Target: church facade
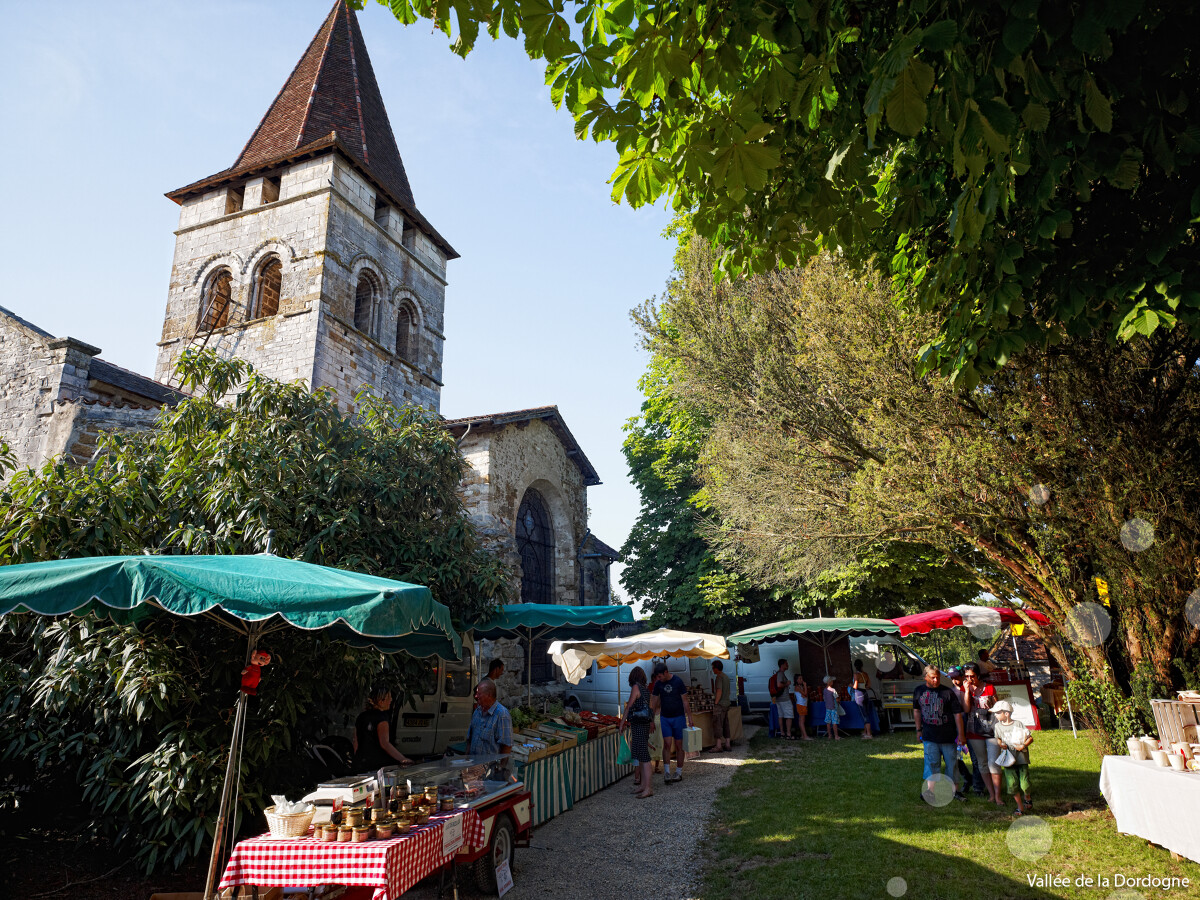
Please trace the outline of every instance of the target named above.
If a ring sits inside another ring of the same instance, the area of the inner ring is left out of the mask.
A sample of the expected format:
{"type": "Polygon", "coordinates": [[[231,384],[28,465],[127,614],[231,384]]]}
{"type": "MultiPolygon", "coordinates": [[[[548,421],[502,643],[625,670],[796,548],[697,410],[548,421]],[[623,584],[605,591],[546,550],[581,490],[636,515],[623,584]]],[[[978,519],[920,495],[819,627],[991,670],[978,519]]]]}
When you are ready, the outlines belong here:
{"type": "MultiPolygon", "coordinates": [[[[13,447],[22,465],[37,465],[58,455],[85,462],[100,430],[152,427],[158,411],[183,396],[172,383],[175,361],[186,348],[202,348],[246,360],[271,378],[334,390],[341,408],[352,413],[356,394],[366,385],[386,399],[440,413],[447,267],[459,255],[417,208],[355,13],[344,0],[338,0],[232,166],[167,194],[181,209],[154,379],[138,375],[101,360],[98,349],[74,338],[56,338],[0,306],[0,435],[13,447]]],[[[468,507],[488,546],[510,562],[524,602],[589,604],[609,602],[609,567],[618,554],[589,533],[586,491],[601,482],[555,406],[448,421],[472,469],[462,485],[468,507]]]]}

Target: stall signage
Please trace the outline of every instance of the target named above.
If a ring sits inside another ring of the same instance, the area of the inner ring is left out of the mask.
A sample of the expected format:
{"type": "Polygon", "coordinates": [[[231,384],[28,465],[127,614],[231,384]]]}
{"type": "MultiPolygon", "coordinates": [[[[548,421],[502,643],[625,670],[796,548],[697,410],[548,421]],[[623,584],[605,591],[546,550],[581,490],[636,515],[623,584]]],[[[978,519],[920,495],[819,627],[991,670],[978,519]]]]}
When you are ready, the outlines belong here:
{"type": "Polygon", "coordinates": [[[503,897],[513,886],[513,882],[509,862],[506,858],[500,865],[496,867],[496,882],[499,897],[503,897]]]}
{"type": "Polygon", "coordinates": [[[459,814],[442,822],[442,857],[454,855],[463,845],[463,816],[459,814]]]}

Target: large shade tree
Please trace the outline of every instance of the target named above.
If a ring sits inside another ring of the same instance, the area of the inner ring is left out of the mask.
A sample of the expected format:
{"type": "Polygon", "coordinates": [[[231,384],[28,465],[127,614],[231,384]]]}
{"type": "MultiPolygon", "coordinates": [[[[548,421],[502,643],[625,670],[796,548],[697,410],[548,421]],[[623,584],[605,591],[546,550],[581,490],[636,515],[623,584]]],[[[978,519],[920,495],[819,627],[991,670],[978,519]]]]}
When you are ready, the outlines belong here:
{"type": "MultiPolygon", "coordinates": [[[[340,412],[333,395],[266,379],[238,360],[221,361],[210,352],[182,358],[183,387],[194,394],[163,414],[155,431],[102,435],[98,452],[86,467],[52,460],[39,471],[17,471],[0,490],[0,564],[119,553],[262,553],[272,532],[274,553],[425,585],[462,620],[481,616],[506,596],[507,574],[496,558],[480,549],[458,492],[465,465],[454,438],[432,414],[362,395],[353,416],[340,412]]],[[[89,829],[130,848],[144,868],[179,864],[201,850],[215,815],[245,639],[205,619],[153,616],[132,627],[73,616],[58,620],[15,614],[0,617],[0,739],[6,765],[23,765],[26,779],[77,786],[70,809],[90,818],[89,829]]],[[[372,680],[381,678],[398,690],[421,683],[421,661],[330,643],[322,634],[284,630],[266,644],[275,656],[252,703],[243,758],[243,813],[258,827],[270,794],[307,789],[319,774],[307,767],[300,736],[316,736],[347,714],[352,721],[372,680]]]]}
{"type": "Polygon", "coordinates": [[[889,264],[910,310],[932,311],[932,330],[915,349],[927,370],[950,372],[969,387],[1028,346],[1042,347],[1091,332],[1125,339],[1176,326],[1194,335],[1200,324],[1196,222],[1200,214],[1200,7],[1188,0],[997,0],[915,0],[905,3],[829,0],[382,0],[404,24],[427,17],[452,38],[455,51],[466,56],[481,34],[521,36],[529,56],[544,60],[552,101],[571,112],[578,135],[616,145],[613,196],[637,206],[668,196],[678,211],[693,211],[696,231],[720,244],[727,272],[763,272],[834,248],[859,265],[876,258],[889,264]]]}
{"type": "Polygon", "coordinates": [[[969,393],[920,372],[914,354],[937,327],[936,317],[900,311],[887,280],[857,277],[843,262],[821,256],[807,267],[718,285],[710,279],[711,249],[693,241],[665,303],[640,315],[653,349],[673,365],[675,395],[711,423],[699,464],[708,500],[720,516],[719,557],[761,583],[794,584],[838,565],[870,545],[901,542],[933,546],[957,561],[981,588],[1007,600],[1023,600],[1050,614],[1058,625],[1053,650],[1068,673],[1074,668],[1065,637],[1098,678],[1138,679],[1180,685],[1195,681],[1200,628],[1184,612],[1200,572],[1200,372],[1200,342],[1177,329],[1118,346],[1091,334],[1024,356],[969,393]],[[1098,599],[1095,576],[1106,579],[1112,636],[1077,605],[1098,599]]]}

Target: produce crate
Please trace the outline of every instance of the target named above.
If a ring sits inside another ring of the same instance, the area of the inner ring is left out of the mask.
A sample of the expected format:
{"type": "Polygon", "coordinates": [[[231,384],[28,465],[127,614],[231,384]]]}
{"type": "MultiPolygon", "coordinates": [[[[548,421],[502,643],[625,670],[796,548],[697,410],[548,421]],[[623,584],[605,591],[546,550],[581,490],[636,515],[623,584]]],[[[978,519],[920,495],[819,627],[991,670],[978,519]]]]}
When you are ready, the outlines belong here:
{"type": "Polygon", "coordinates": [[[577,744],[582,744],[586,742],[590,736],[586,728],[573,726],[554,722],[546,723],[549,726],[565,734],[575,735],[577,744]]]}
{"type": "Polygon", "coordinates": [[[543,724],[538,726],[538,732],[549,737],[559,740],[563,746],[563,749],[568,749],[575,746],[579,743],[576,734],[549,724],[543,724]]]}
{"type": "MultiPolygon", "coordinates": [[[[531,728],[531,729],[518,733],[530,741],[540,741],[545,742],[549,738],[559,739],[557,734],[549,734],[531,728]]],[[[557,754],[567,748],[567,743],[564,739],[555,744],[546,746],[538,758],[557,754]]]]}

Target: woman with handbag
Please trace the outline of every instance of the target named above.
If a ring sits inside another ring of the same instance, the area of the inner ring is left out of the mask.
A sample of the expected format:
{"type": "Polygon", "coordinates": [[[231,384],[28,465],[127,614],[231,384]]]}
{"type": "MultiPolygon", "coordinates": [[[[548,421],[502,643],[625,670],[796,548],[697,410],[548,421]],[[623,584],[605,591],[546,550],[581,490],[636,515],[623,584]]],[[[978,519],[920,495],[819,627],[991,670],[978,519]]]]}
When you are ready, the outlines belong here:
{"type": "Polygon", "coordinates": [[[619,728],[622,735],[629,727],[630,733],[630,750],[636,765],[635,774],[635,795],[639,800],[652,796],[652,766],[648,743],[649,736],[654,728],[654,718],[649,701],[649,694],[646,688],[646,672],[641,666],[634,666],[628,677],[630,693],[619,728]]]}

